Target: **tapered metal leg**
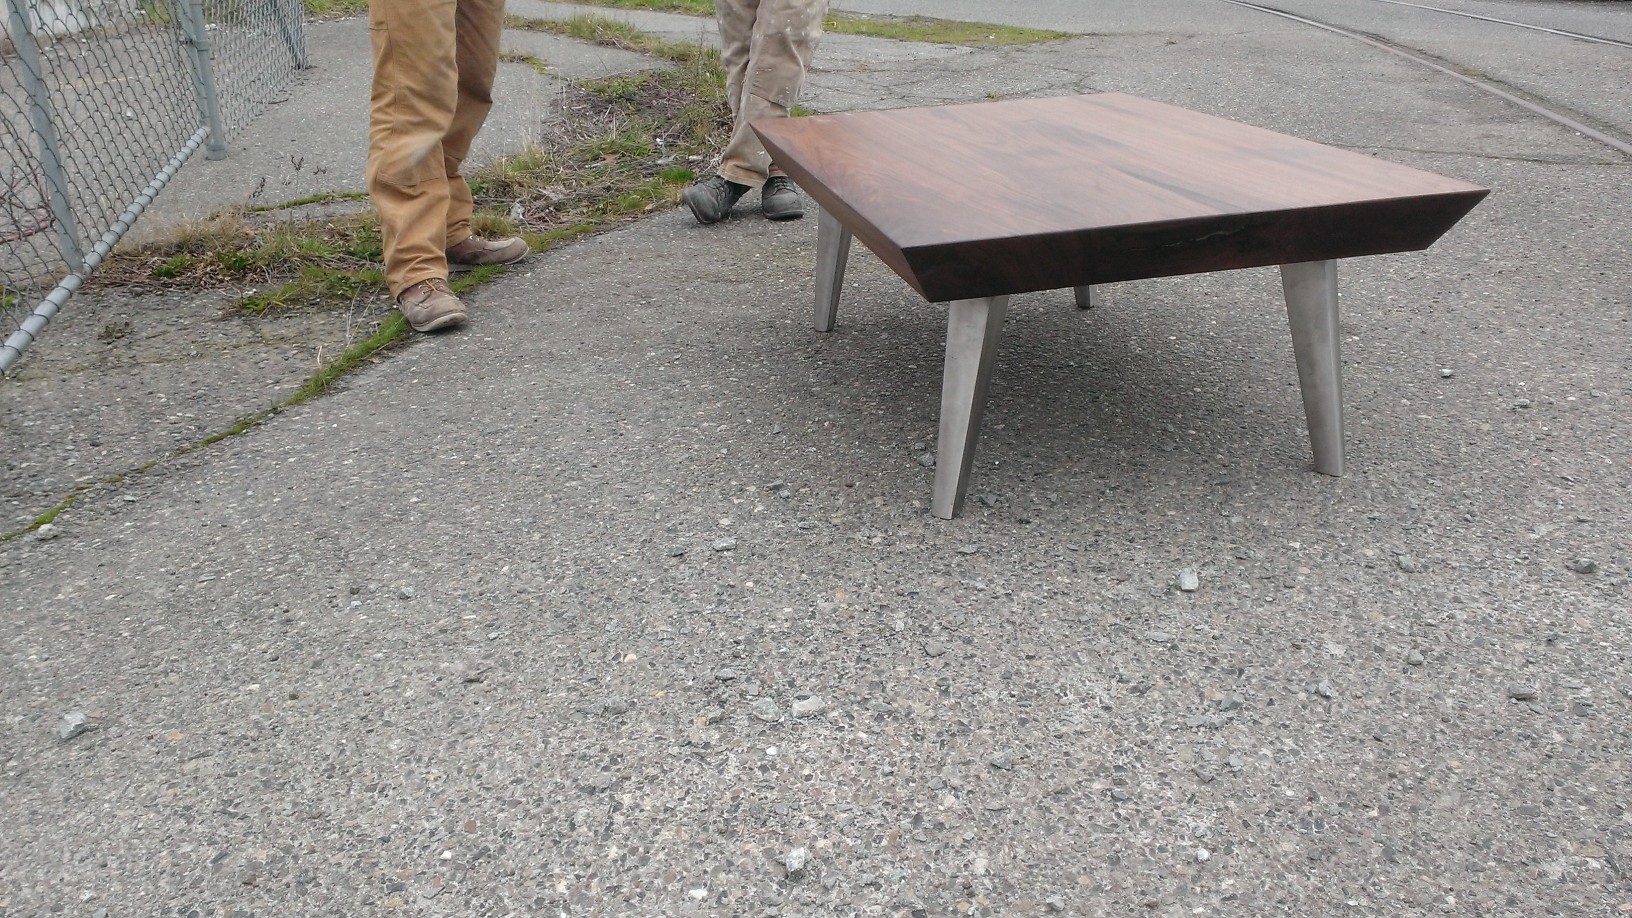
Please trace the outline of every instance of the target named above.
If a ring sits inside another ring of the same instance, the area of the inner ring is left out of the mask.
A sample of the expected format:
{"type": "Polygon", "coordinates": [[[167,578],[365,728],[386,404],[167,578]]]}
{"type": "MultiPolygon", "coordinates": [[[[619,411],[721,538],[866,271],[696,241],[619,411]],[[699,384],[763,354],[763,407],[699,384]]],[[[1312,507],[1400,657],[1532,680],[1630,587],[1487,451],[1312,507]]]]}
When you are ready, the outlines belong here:
{"type": "Polygon", "coordinates": [[[1282,265],[1281,272],[1307,424],[1311,440],[1315,471],[1340,477],[1344,471],[1344,437],[1340,353],[1339,303],[1335,260],[1282,265]]]}
{"type": "Polygon", "coordinates": [[[935,516],[950,520],[961,509],[969,472],[972,466],[994,360],[1009,296],[954,301],[950,307],[932,510],[935,516]]]}
{"type": "Polygon", "coordinates": [[[815,328],[819,332],[830,332],[834,326],[852,238],[850,231],[842,226],[836,218],[823,208],[818,215],[815,328]]]}
{"type": "Polygon", "coordinates": [[[1095,286],[1079,286],[1074,288],[1073,287],[1076,303],[1079,309],[1087,310],[1095,308],[1096,304],[1095,286]]]}

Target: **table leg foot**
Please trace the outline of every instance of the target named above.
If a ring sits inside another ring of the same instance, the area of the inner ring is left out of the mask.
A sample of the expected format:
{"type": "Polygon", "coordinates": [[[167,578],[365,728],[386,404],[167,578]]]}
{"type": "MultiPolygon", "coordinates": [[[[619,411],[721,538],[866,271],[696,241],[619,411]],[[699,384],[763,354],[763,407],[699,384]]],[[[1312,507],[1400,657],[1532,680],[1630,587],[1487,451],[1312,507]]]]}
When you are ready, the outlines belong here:
{"type": "Polygon", "coordinates": [[[1096,308],[1096,286],[1079,286],[1073,288],[1076,304],[1079,309],[1086,310],[1096,308]]]}
{"type": "Polygon", "coordinates": [[[1335,260],[1281,265],[1282,277],[1294,350],[1316,472],[1340,477],[1344,471],[1344,440],[1338,291],[1335,260]]]}
{"type": "Polygon", "coordinates": [[[961,508],[974,455],[996,352],[1010,297],[995,297],[955,301],[950,306],[934,487],[931,510],[936,517],[952,519],[961,508]]]}
{"type": "Polygon", "coordinates": [[[817,331],[827,332],[833,329],[847,264],[852,235],[835,217],[823,208],[818,216],[816,287],[816,297],[814,326],[817,331]]]}

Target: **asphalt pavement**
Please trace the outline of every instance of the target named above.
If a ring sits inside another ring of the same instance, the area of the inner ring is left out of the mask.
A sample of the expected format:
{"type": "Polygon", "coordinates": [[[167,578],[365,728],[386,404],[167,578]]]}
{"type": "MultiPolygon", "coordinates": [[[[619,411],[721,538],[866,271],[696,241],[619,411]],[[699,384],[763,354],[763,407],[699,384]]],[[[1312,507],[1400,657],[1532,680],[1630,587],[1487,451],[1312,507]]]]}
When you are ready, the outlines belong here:
{"type": "MultiPolygon", "coordinates": [[[[828,35],[804,103],[828,111],[1076,92],[1124,91],[1395,160],[1495,189],[1467,219],[1430,250],[1340,264],[1350,470],[1341,480],[1312,473],[1277,274],[1254,270],[1110,285],[1087,314],[1062,290],[1014,298],[965,510],[951,522],[927,514],[946,317],[858,246],[834,333],[810,329],[815,220],[771,224],[746,200],[728,223],[699,228],[682,207],[537,257],[471,295],[471,321],[350,375],[335,391],[230,438],[89,491],[39,535],[1,545],[0,915],[1181,916],[1617,915],[1632,912],[1632,246],[1631,158],[1462,82],[1341,36],[1222,2],[843,2],[844,9],[998,18],[1081,33],[1050,45],[975,50],[828,35]]],[[[1476,46],[1579,113],[1598,89],[1632,86],[1632,50],[1568,59],[1546,32],[1462,39],[1459,25],[1433,38],[1446,60],[1476,46]]],[[[318,135],[278,128],[339,103],[318,71],[256,138],[270,164],[318,135]]],[[[612,12],[652,30],[708,40],[697,19],[612,12]]],[[[362,23],[334,24],[333,47],[354,47],[362,23]]],[[[1519,20],[1553,4],[1497,4],[1519,20]]],[[[1626,5],[1600,4],[1605,35],[1626,5]]],[[[1361,16],[1354,2],[1302,10],[1361,16]]],[[[37,385],[73,389],[72,368],[37,385]]],[[[566,14],[530,0],[522,15],[566,14]]]]}

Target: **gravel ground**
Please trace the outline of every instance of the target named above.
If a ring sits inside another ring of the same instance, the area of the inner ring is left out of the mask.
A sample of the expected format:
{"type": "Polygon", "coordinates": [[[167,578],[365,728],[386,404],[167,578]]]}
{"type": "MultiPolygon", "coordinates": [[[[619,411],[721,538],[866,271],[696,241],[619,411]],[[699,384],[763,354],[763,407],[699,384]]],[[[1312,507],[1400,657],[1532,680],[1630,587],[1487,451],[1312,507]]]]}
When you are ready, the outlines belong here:
{"type": "Polygon", "coordinates": [[[0,547],[6,638],[0,658],[0,915],[698,915],[1333,915],[1602,916],[1632,912],[1632,633],[1632,495],[1626,162],[1389,61],[1339,62],[1310,96],[1276,83],[1219,83],[1234,68],[1320,58],[1329,39],[1274,31],[1184,42],[1213,68],[1182,84],[1159,82],[1150,33],[1040,49],[1034,74],[1078,68],[1084,82],[1183,103],[1190,94],[1231,96],[1232,116],[1332,139],[1498,189],[1433,250],[1341,265],[1351,473],[1342,480],[1313,475],[1275,272],[1251,271],[1115,285],[1084,315],[1064,290],[1015,298],[966,512],[951,523],[927,515],[945,316],[858,249],[834,334],[808,330],[813,223],[766,224],[745,201],[736,220],[702,231],[680,210],[556,251],[478,291],[469,329],[421,342],[256,429],[93,492],[39,536],[0,547]],[[1398,118],[1358,123],[1341,108],[1343,78],[1390,87],[1355,104],[1397,106],[1398,118]]]}

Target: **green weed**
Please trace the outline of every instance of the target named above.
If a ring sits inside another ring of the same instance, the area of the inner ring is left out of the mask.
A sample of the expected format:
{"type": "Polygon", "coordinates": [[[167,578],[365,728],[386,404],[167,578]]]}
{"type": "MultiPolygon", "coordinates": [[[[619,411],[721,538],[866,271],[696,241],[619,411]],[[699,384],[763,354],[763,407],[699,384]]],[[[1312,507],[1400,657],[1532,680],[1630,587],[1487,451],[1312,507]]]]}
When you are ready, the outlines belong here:
{"type": "Polygon", "coordinates": [[[384,293],[386,289],[383,271],[375,267],[347,270],[317,265],[305,265],[295,280],[244,296],[237,303],[237,309],[254,314],[262,314],[276,310],[329,303],[352,303],[363,297],[384,293]]]}
{"type": "Polygon", "coordinates": [[[267,213],[292,209],[308,205],[346,201],[365,201],[369,198],[367,192],[324,192],[276,204],[248,206],[244,208],[244,213],[267,213]]]}
{"type": "Polygon", "coordinates": [[[339,18],[356,15],[365,14],[368,9],[368,0],[303,0],[306,12],[309,17],[315,19],[324,19],[339,18]]]}
{"type": "Polygon", "coordinates": [[[917,16],[903,17],[855,17],[835,13],[824,21],[825,31],[906,41],[980,47],[1031,44],[1068,39],[1074,37],[1071,33],[983,23],[962,22],[917,16]]]}
{"type": "Polygon", "coordinates": [[[193,256],[186,254],[178,254],[161,260],[152,270],[155,277],[166,279],[172,279],[182,276],[193,266],[193,256]]]}
{"type": "MultiPolygon", "coordinates": [[[[899,17],[882,16],[873,17],[834,12],[825,17],[823,26],[826,31],[908,41],[976,46],[1015,45],[1048,42],[1073,37],[1070,33],[985,23],[970,23],[919,16],[899,17]]],[[[679,13],[700,16],[714,16],[713,0],[579,0],[585,4],[605,7],[679,13]]]]}

